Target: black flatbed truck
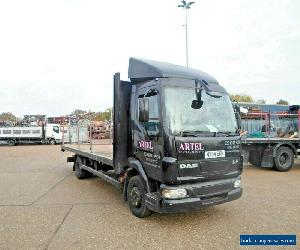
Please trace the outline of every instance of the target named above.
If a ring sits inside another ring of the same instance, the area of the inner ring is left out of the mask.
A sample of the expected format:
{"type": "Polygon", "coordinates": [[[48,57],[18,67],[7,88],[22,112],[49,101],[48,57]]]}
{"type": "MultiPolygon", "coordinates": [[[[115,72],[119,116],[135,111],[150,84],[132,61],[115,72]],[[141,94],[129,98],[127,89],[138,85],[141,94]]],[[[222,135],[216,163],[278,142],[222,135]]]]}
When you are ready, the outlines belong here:
{"type": "Polygon", "coordinates": [[[265,168],[272,168],[277,170],[283,172],[289,171],[294,165],[294,160],[300,152],[300,138],[253,138],[242,138],[242,147],[250,163],[255,166],[265,168]]]}
{"type": "Polygon", "coordinates": [[[127,200],[131,211],[136,217],[144,217],[153,212],[165,213],[172,212],[183,212],[232,201],[242,196],[242,189],[240,185],[243,162],[237,124],[237,115],[234,111],[227,92],[214,78],[204,72],[167,63],[131,58],[128,73],[130,81],[121,81],[119,73],[114,74],[113,145],[99,145],[91,152],[88,145],[63,144],[60,150],[72,152],[73,156],[68,158],[68,162],[74,162],[73,169],[79,179],[87,178],[96,175],[112,184],[122,191],[125,200],[127,200]]]}

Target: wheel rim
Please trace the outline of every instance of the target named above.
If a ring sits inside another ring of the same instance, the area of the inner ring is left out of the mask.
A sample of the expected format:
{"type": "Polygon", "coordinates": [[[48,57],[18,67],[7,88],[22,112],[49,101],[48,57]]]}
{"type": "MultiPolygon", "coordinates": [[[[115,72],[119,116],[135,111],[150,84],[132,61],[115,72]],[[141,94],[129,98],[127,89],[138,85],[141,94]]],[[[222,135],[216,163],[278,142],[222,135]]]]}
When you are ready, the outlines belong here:
{"type": "Polygon", "coordinates": [[[141,193],[138,187],[136,186],[135,186],[131,189],[130,194],[130,202],[134,207],[138,208],[140,207],[142,202],[142,198],[141,193]]]}
{"type": "Polygon", "coordinates": [[[282,153],[279,158],[279,163],[283,166],[289,165],[288,164],[290,160],[290,158],[289,155],[287,153],[282,153]]]}

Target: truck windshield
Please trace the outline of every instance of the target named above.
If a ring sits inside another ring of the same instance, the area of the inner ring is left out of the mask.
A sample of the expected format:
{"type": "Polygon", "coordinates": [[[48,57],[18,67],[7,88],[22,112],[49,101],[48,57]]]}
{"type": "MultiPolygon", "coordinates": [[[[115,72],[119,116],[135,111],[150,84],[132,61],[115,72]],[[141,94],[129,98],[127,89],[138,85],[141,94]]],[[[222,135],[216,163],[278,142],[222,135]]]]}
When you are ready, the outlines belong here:
{"type": "Polygon", "coordinates": [[[235,134],[237,127],[234,113],[230,99],[227,94],[218,94],[218,96],[212,96],[208,94],[203,90],[201,94],[201,100],[203,104],[201,108],[196,109],[191,106],[192,102],[196,97],[194,88],[180,87],[173,87],[165,87],[165,106],[167,123],[171,133],[174,135],[183,135],[184,133],[192,135],[210,134],[215,135],[220,132],[221,133],[235,134]]]}

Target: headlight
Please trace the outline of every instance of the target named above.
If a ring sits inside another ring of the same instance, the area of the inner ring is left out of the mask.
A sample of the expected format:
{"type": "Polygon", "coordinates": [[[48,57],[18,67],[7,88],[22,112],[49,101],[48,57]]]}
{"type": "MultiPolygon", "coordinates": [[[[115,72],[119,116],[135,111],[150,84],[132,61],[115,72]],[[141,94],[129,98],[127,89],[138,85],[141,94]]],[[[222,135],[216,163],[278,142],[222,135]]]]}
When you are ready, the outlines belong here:
{"type": "Polygon", "coordinates": [[[162,197],[168,199],[181,199],[187,197],[187,193],[186,189],[180,189],[182,188],[176,189],[169,189],[166,188],[162,189],[162,197]]]}
{"type": "Polygon", "coordinates": [[[234,188],[239,188],[241,185],[241,180],[239,179],[235,181],[234,184],[234,188]]]}

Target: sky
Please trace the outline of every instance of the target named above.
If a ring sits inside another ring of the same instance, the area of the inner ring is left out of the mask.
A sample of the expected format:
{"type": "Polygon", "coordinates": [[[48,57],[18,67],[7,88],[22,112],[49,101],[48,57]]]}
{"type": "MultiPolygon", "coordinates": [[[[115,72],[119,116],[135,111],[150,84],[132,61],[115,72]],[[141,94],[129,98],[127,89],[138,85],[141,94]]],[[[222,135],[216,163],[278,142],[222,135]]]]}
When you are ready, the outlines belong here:
{"type": "MultiPolygon", "coordinates": [[[[128,61],[131,56],[185,65],[185,30],[183,26],[185,21],[184,10],[176,6],[181,2],[174,0],[128,0],[124,1],[80,0],[0,0],[0,112],[11,112],[20,117],[25,114],[45,114],[49,116],[65,115],[77,108],[87,110],[100,111],[112,106],[113,73],[120,72],[123,80],[127,80],[128,61]]],[[[255,99],[263,99],[272,104],[282,98],[293,104],[300,104],[300,0],[193,0],[197,1],[188,12],[189,44],[189,61],[190,67],[202,70],[212,75],[232,94],[238,93],[251,95],[255,99]]]]}

